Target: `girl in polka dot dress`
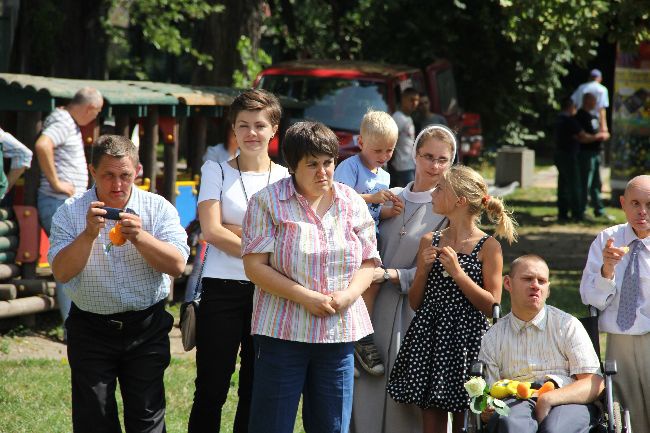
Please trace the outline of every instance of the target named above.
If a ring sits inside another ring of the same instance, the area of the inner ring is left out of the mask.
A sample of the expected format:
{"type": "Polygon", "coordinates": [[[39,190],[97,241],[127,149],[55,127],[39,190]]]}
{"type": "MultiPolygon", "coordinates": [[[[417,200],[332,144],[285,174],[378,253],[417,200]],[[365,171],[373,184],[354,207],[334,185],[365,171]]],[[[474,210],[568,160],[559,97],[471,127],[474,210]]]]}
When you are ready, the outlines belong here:
{"type": "Polygon", "coordinates": [[[462,412],[469,407],[469,398],[463,386],[468,379],[470,365],[477,357],[482,336],[488,327],[486,316],[491,315],[493,303],[500,303],[501,297],[503,258],[500,243],[477,227],[477,223],[483,211],[496,226],[496,235],[505,239],[510,243],[516,239],[515,224],[499,199],[488,195],[487,186],[480,175],[468,167],[454,166],[444,174],[440,183],[432,192],[433,211],[450,219],[446,229],[425,235],[420,242],[416,274],[408,295],[410,304],[416,314],[406,334],[390,376],[387,390],[396,402],[415,404],[423,410],[423,432],[447,432],[448,411],[453,413],[453,432],[461,432],[463,420],[462,412]]]}

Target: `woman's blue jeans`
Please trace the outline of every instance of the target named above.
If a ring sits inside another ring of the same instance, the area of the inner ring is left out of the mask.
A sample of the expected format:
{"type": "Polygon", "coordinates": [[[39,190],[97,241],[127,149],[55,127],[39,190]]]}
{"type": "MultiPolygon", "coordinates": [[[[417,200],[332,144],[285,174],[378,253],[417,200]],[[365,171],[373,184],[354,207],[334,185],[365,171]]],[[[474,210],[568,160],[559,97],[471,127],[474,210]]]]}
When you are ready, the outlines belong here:
{"type": "Polygon", "coordinates": [[[255,366],[249,433],[292,433],[301,393],[303,397],[302,417],[305,433],[348,433],[353,399],[353,371],[354,367],[353,350],[353,343],[303,343],[277,339],[254,334],[255,366]]]}

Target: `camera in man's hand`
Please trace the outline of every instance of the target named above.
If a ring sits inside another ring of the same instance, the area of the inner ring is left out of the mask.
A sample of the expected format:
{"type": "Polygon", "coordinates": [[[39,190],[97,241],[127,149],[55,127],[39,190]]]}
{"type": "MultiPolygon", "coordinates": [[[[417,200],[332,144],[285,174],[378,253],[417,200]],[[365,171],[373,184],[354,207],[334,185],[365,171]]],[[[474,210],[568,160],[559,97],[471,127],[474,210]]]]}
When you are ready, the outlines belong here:
{"type": "Polygon", "coordinates": [[[116,208],[110,207],[101,207],[100,209],[106,210],[106,214],[102,216],[107,219],[114,220],[120,220],[120,213],[126,211],[123,209],[116,208]]]}

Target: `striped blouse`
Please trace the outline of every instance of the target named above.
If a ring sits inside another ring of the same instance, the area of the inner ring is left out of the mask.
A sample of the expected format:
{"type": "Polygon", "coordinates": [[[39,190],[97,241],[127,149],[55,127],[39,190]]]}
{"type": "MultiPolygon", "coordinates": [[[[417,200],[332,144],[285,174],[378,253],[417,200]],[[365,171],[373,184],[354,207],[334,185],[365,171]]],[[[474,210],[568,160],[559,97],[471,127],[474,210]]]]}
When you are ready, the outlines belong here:
{"type": "MultiPolygon", "coordinates": [[[[363,199],[351,188],[335,182],[333,187],[334,197],[333,204],[321,219],[317,216],[304,198],[296,192],[292,178],[285,178],[263,189],[251,198],[243,221],[242,255],[257,253],[270,253],[269,264],[276,270],[304,287],[325,294],[346,290],[353,276],[364,260],[374,259],[378,266],[380,261],[377,249],[374,222],[363,199]]],[[[372,332],[372,327],[368,313],[361,296],[347,309],[327,317],[317,317],[308,312],[302,305],[269,293],[257,287],[255,291],[251,329],[251,333],[291,341],[311,343],[335,343],[356,341],[372,332]]]]}

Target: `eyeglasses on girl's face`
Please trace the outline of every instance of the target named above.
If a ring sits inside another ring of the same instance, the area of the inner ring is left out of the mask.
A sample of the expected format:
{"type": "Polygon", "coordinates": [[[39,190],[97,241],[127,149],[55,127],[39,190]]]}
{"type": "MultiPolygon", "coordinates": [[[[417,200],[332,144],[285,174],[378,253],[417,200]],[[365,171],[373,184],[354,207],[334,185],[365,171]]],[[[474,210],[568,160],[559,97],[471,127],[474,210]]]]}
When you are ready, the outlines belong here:
{"type": "Polygon", "coordinates": [[[443,157],[439,158],[435,158],[432,154],[426,153],[419,153],[418,151],[417,156],[425,160],[432,165],[441,167],[445,166],[449,163],[450,159],[443,157]]]}

